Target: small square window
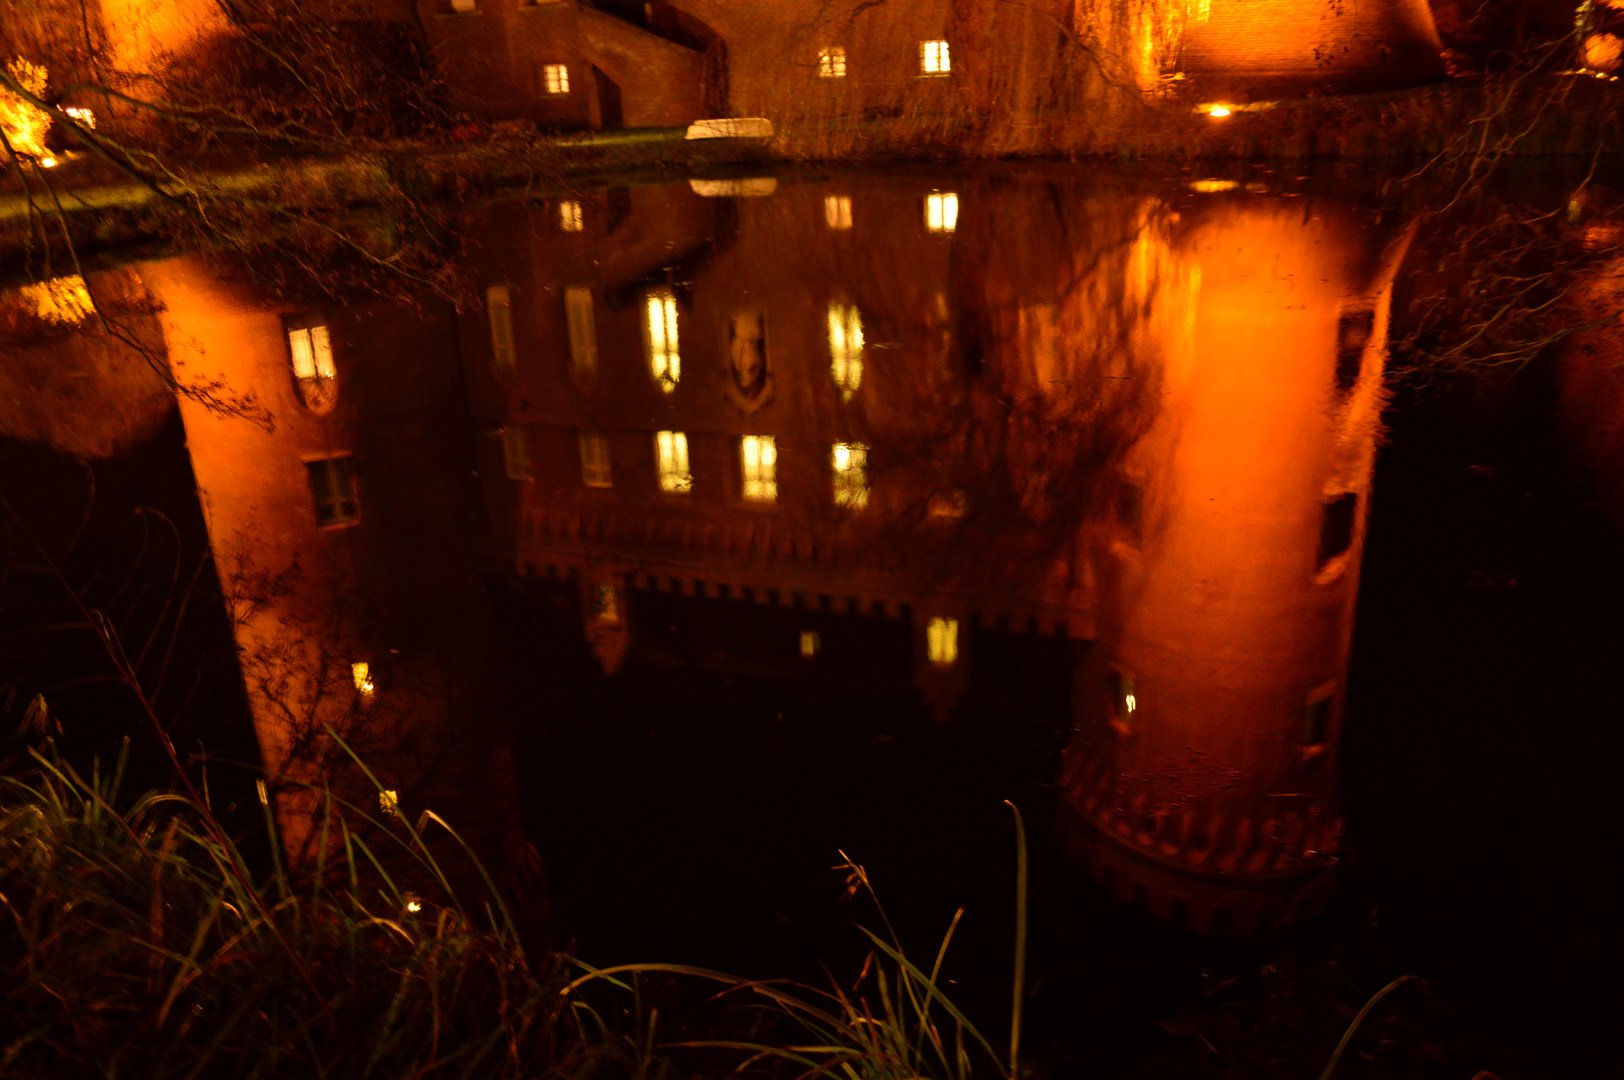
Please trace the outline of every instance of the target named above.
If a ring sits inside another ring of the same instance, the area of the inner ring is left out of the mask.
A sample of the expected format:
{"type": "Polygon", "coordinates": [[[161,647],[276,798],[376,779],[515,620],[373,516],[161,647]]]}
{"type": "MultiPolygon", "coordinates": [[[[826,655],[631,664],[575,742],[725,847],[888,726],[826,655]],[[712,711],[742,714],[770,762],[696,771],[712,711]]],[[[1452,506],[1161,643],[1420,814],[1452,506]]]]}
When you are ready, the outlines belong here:
{"type": "Polygon", "coordinates": [[[323,527],[350,524],[358,520],[358,502],[355,491],[352,457],[345,456],[305,462],[315,504],[317,524],[323,527]]]}
{"type": "Polygon", "coordinates": [[[579,232],[584,230],[584,217],[581,202],[574,200],[562,200],[558,205],[559,228],[565,232],[579,232]]]}
{"type": "Polygon", "coordinates": [[[776,475],[776,453],[775,440],[769,436],[744,436],[741,440],[741,464],[743,480],[743,497],[748,500],[768,502],[775,501],[777,496],[776,475]]]}
{"type": "Polygon", "coordinates": [[[835,230],[847,230],[852,228],[852,201],[850,196],[840,195],[828,195],[824,201],[825,217],[828,228],[835,230]]]}
{"type": "Polygon", "coordinates": [[[949,43],[944,40],[932,40],[920,42],[920,56],[921,72],[926,75],[947,75],[951,69],[949,43]]]}
{"type": "Polygon", "coordinates": [[[674,431],[658,431],[656,435],[656,452],[660,489],[666,493],[683,494],[690,492],[692,485],[692,475],[690,469],[686,433],[674,431]]]}
{"type": "Polygon", "coordinates": [[[612,486],[608,440],[601,432],[584,429],[580,434],[579,444],[582,469],[582,481],[585,486],[599,488],[608,488],[612,486]]]}
{"type": "Polygon", "coordinates": [[[827,46],[819,50],[819,74],[821,78],[832,79],[844,78],[846,74],[846,54],[843,46],[827,46]]]}
{"type": "Polygon", "coordinates": [[[958,211],[958,198],[955,192],[933,192],[928,195],[925,204],[925,214],[928,231],[936,233],[950,233],[955,231],[958,211]]]}
{"type": "Polygon", "coordinates": [[[570,88],[567,66],[563,64],[545,64],[542,69],[545,94],[556,96],[569,94],[570,88]]]}

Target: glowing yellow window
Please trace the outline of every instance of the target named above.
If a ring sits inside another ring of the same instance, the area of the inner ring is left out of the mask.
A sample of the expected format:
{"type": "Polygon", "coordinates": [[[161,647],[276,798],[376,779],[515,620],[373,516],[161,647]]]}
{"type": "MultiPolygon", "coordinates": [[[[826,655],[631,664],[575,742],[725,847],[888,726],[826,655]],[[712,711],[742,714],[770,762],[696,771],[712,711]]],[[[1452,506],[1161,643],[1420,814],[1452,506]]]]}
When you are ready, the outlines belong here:
{"type": "Polygon", "coordinates": [[[828,335],[832,377],[844,397],[848,397],[858,389],[862,380],[864,339],[860,313],[855,305],[831,303],[828,308],[828,335]]]}
{"type": "Polygon", "coordinates": [[[827,46],[819,50],[819,77],[833,79],[844,78],[846,74],[846,53],[843,46],[827,46]]]}
{"type": "Polygon", "coordinates": [[[486,291],[486,306],[489,320],[494,363],[498,372],[505,375],[513,371],[516,361],[514,343],[510,289],[506,284],[489,286],[486,291]]]}
{"type": "Polygon", "coordinates": [[[821,635],[816,631],[807,630],[800,633],[800,652],[802,657],[810,659],[816,656],[821,648],[821,635]]]}
{"type": "Polygon", "coordinates": [[[588,487],[607,488],[612,486],[608,440],[602,433],[592,430],[582,430],[579,441],[583,484],[588,487]]]}
{"type": "Polygon", "coordinates": [[[1116,719],[1127,726],[1134,722],[1139,705],[1136,692],[1135,679],[1121,672],[1113,672],[1114,680],[1114,693],[1113,706],[1116,719]]]}
{"type": "Polygon", "coordinates": [[[368,662],[360,661],[352,663],[352,682],[357,693],[364,699],[369,699],[375,695],[375,685],[368,662]]]}
{"type": "Polygon", "coordinates": [[[867,470],[867,458],[868,448],[862,444],[837,443],[833,445],[831,457],[834,499],[837,505],[858,509],[866,506],[869,494],[867,470]]]}
{"type": "Polygon", "coordinates": [[[532,471],[528,435],[522,427],[504,427],[501,431],[504,458],[505,472],[509,479],[520,481],[528,481],[532,479],[532,471]]]}
{"type": "Polygon", "coordinates": [[[559,226],[562,231],[569,232],[578,232],[583,230],[584,226],[583,210],[580,202],[575,200],[563,200],[558,204],[559,226]]]}
{"type": "Polygon", "coordinates": [[[828,195],[824,201],[825,217],[828,228],[835,230],[846,230],[852,228],[852,202],[850,196],[838,195],[828,195]]]}
{"type": "Polygon", "coordinates": [[[1209,22],[1211,14],[1211,0],[1190,0],[1190,22],[1195,25],[1203,25],[1209,22]]]}
{"type": "Polygon", "coordinates": [[[921,72],[926,75],[947,75],[951,69],[949,43],[944,40],[932,40],[920,42],[920,56],[921,72]]]}
{"type": "Polygon", "coordinates": [[[767,436],[744,436],[741,440],[741,458],[744,498],[759,501],[775,501],[777,493],[776,480],[776,451],[774,438],[767,436]]]}
{"type": "Polygon", "coordinates": [[[543,73],[545,92],[549,95],[564,95],[569,93],[569,87],[568,67],[563,64],[545,64],[543,68],[543,73]]]}
{"type": "Polygon", "coordinates": [[[35,313],[44,321],[64,325],[81,323],[96,310],[86,282],[80,275],[48,279],[43,282],[23,286],[20,294],[32,302],[35,313]]]}
{"type": "Polygon", "coordinates": [[[336,375],[328,328],[325,324],[291,328],[287,331],[292,369],[297,382],[300,395],[308,407],[317,412],[324,412],[332,406],[336,397],[336,375]]]}
{"type": "Polygon", "coordinates": [[[658,431],[656,435],[656,453],[660,490],[671,493],[686,493],[691,490],[692,476],[690,471],[688,447],[685,433],[674,431],[658,431]]]}
{"type": "Polygon", "coordinates": [[[952,666],[958,659],[958,632],[959,628],[957,620],[934,616],[926,625],[928,659],[932,664],[943,667],[952,666]]]}
{"type": "Polygon", "coordinates": [[[958,212],[958,198],[955,192],[933,192],[927,196],[925,206],[925,217],[928,230],[937,233],[949,233],[955,231],[958,212]]]}
{"type": "Polygon", "coordinates": [[[646,297],[645,312],[645,334],[651,373],[664,391],[672,392],[680,379],[680,359],[676,305],[674,296],[668,288],[650,292],[646,297]]]}

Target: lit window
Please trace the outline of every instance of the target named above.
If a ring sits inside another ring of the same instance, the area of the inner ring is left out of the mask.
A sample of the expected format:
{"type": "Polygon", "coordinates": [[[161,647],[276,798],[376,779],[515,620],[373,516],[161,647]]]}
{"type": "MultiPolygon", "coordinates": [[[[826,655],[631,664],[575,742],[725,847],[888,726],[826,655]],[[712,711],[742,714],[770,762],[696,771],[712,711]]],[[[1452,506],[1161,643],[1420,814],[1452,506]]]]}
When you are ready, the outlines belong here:
{"type": "Polygon", "coordinates": [[[96,311],[84,277],[75,275],[56,278],[23,286],[21,294],[32,301],[35,314],[44,321],[65,325],[81,323],[96,311]]]}
{"type": "Polygon", "coordinates": [[[949,45],[944,39],[920,42],[920,60],[922,73],[928,75],[947,75],[951,69],[949,45]]]}
{"type": "Polygon", "coordinates": [[[744,436],[741,440],[741,456],[743,480],[743,495],[745,499],[771,502],[776,500],[776,455],[775,440],[768,436],[744,436]]]}
{"type": "Polygon", "coordinates": [[[868,500],[867,454],[868,449],[865,445],[840,443],[833,446],[831,457],[834,498],[836,504],[857,509],[864,507],[868,500]]]}
{"type": "Polygon", "coordinates": [[[583,208],[580,202],[575,200],[561,200],[558,206],[559,224],[562,231],[569,232],[578,232],[583,230],[584,226],[583,208]]]}
{"type": "Polygon", "coordinates": [[[852,202],[850,196],[838,195],[830,195],[825,197],[824,204],[826,221],[829,228],[835,230],[844,230],[852,228],[852,202]]]}
{"type": "Polygon", "coordinates": [[[967,512],[967,498],[962,490],[954,489],[949,491],[933,493],[928,500],[927,507],[928,516],[935,518],[963,518],[967,512]]]}
{"type": "Polygon", "coordinates": [[[692,480],[689,464],[688,446],[685,433],[673,431],[658,431],[656,437],[657,463],[661,490],[670,493],[686,493],[691,490],[692,480]]]}
{"type": "Polygon", "coordinates": [[[819,75],[823,78],[844,78],[846,74],[846,56],[845,49],[841,46],[827,46],[819,50],[819,75]]]}
{"type": "Polygon", "coordinates": [[[1196,25],[1204,25],[1210,20],[1211,12],[1211,0],[1190,0],[1190,21],[1196,25]]]}
{"type": "Polygon", "coordinates": [[[320,413],[332,407],[336,396],[335,380],[336,376],[328,328],[324,325],[289,328],[287,332],[292,367],[302,398],[307,406],[320,413]]]}
{"type": "Polygon", "coordinates": [[[929,620],[926,628],[928,657],[932,664],[943,667],[951,666],[956,662],[958,655],[958,620],[939,617],[935,617],[929,620]]]}
{"type": "Polygon", "coordinates": [[[358,519],[358,503],[354,488],[353,463],[349,456],[305,462],[316,506],[317,523],[320,527],[348,524],[358,519]]]}
{"type": "Polygon", "coordinates": [[[930,232],[949,233],[955,230],[958,211],[958,199],[956,193],[946,192],[933,192],[927,196],[925,207],[926,224],[930,232]]]}
{"type": "Polygon", "coordinates": [[[1113,706],[1117,720],[1126,725],[1132,723],[1138,706],[1134,678],[1120,672],[1113,672],[1114,684],[1114,697],[1113,706]]]}
{"type": "Polygon", "coordinates": [[[567,66],[562,64],[545,64],[543,68],[543,73],[545,92],[549,95],[564,95],[569,93],[569,82],[567,66]]]}
{"type": "Polygon", "coordinates": [[[816,631],[807,630],[800,633],[800,652],[802,657],[810,659],[816,656],[821,648],[821,641],[820,634],[816,631]]]}
{"type": "Polygon", "coordinates": [[[833,303],[828,306],[828,334],[832,377],[844,396],[848,397],[858,389],[862,379],[864,339],[860,313],[855,305],[833,303]]]}
{"type": "Polygon", "coordinates": [[[357,693],[364,699],[371,699],[375,694],[375,684],[370,671],[370,666],[368,662],[361,661],[352,663],[352,682],[357,693]]]}
{"type": "Polygon", "coordinates": [[[515,358],[510,289],[506,284],[489,286],[486,291],[486,305],[489,320],[494,362],[499,374],[510,374],[515,366],[515,358]]]}
{"type": "Polygon", "coordinates": [[[598,354],[595,327],[595,316],[592,292],[588,287],[568,287],[565,291],[565,304],[573,373],[579,382],[589,384],[595,379],[598,367],[598,354]]]}
{"type": "Polygon", "coordinates": [[[63,109],[67,116],[80,125],[88,129],[95,129],[96,121],[93,113],[89,108],[71,106],[63,109]]]}
{"type": "Polygon", "coordinates": [[[608,439],[600,432],[589,430],[582,430],[579,441],[583,484],[588,487],[607,488],[612,487],[608,439]]]}
{"type": "Polygon", "coordinates": [[[594,620],[601,623],[616,624],[620,622],[619,604],[616,590],[613,584],[600,582],[592,585],[590,597],[591,615],[594,620]]]}
{"type": "Polygon", "coordinates": [[[398,790],[379,790],[379,811],[390,816],[400,816],[398,790]]]}
{"type": "Polygon", "coordinates": [[[451,10],[455,13],[464,14],[476,12],[476,0],[450,0],[450,4],[451,10]]]}
{"type": "Polygon", "coordinates": [[[528,437],[523,427],[504,427],[501,431],[506,476],[510,479],[518,481],[528,481],[532,479],[532,472],[528,437]]]}
{"type": "Polygon", "coordinates": [[[676,305],[674,295],[667,288],[648,293],[645,310],[645,329],[650,369],[651,373],[664,391],[672,392],[680,379],[680,361],[676,305]]]}

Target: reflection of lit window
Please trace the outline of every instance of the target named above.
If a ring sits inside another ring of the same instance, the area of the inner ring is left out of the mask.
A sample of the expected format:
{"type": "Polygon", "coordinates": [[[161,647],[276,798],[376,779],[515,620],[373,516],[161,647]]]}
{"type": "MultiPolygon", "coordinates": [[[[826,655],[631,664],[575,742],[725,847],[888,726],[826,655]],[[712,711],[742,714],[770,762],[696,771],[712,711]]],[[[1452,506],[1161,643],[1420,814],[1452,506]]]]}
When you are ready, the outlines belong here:
{"type": "Polygon", "coordinates": [[[602,623],[618,623],[620,619],[616,589],[612,583],[596,583],[592,585],[590,598],[592,619],[602,623]]]}
{"type": "Polygon", "coordinates": [[[922,73],[928,75],[947,75],[951,69],[949,46],[946,40],[933,40],[920,42],[920,60],[922,73]]]}
{"type": "Polygon", "coordinates": [[[288,329],[287,333],[292,367],[302,398],[307,406],[316,411],[324,411],[332,406],[335,398],[335,383],[336,375],[328,328],[325,324],[288,329]]]}
{"type": "Polygon", "coordinates": [[[532,479],[531,461],[527,434],[522,427],[504,427],[501,431],[506,476],[510,479],[520,481],[528,481],[532,479]]]}
{"type": "Polygon", "coordinates": [[[1211,12],[1211,0],[1190,0],[1190,21],[1196,25],[1204,25],[1210,20],[1211,12]]]}
{"type": "Polygon", "coordinates": [[[600,431],[582,430],[579,441],[583,484],[590,487],[611,488],[611,476],[608,440],[600,431]]]}
{"type": "Polygon", "coordinates": [[[865,506],[868,500],[867,454],[868,449],[864,444],[840,444],[833,445],[831,457],[834,497],[836,505],[858,508],[865,506]]]}
{"type": "Polygon", "coordinates": [[[951,232],[955,230],[958,211],[958,199],[956,193],[946,192],[933,192],[927,196],[925,209],[927,226],[930,232],[951,232]]]}
{"type": "Polygon", "coordinates": [[[558,204],[559,227],[566,232],[578,232],[583,230],[584,226],[583,210],[581,203],[575,200],[563,200],[558,204]]]}
{"type": "Polygon", "coordinates": [[[515,365],[515,358],[510,289],[506,284],[489,286],[486,291],[486,304],[489,320],[494,362],[498,371],[503,374],[511,373],[515,365]]]}
{"type": "Polygon", "coordinates": [[[833,380],[846,397],[858,389],[862,378],[864,338],[860,313],[855,305],[833,303],[828,306],[828,336],[833,380]]]}
{"type": "Polygon", "coordinates": [[[567,66],[562,64],[545,64],[543,68],[544,85],[545,91],[548,95],[563,95],[569,93],[569,82],[567,66]]]}
{"type": "Polygon", "coordinates": [[[846,74],[846,56],[845,49],[841,46],[827,46],[819,50],[819,75],[823,78],[844,78],[846,74]]]}
{"type": "Polygon", "coordinates": [[[646,298],[645,315],[645,329],[650,369],[651,373],[665,392],[672,392],[680,378],[680,361],[676,307],[674,295],[667,288],[650,292],[646,298]]]}
{"type": "Polygon", "coordinates": [[[83,276],[75,275],[50,279],[43,282],[26,285],[21,289],[22,295],[32,300],[35,313],[45,321],[64,325],[82,322],[96,310],[83,276]]]}
{"type": "Polygon", "coordinates": [[[851,229],[852,225],[852,202],[850,196],[836,195],[830,195],[825,197],[824,203],[826,222],[830,229],[839,230],[851,229]]]}
{"type": "Polygon", "coordinates": [[[353,462],[349,456],[305,462],[316,506],[317,523],[321,526],[341,525],[355,522],[358,517],[358,503],[354,489],[353,462]]]}
{"type": "Polygon", "coordinates": [[[928,499],[927,510],[928,516],[939,518],[962,518],[967,512],[967,498],[962,490],[955,489],[944,492],[935,493],[928,499]]]}
{"type": "Polygon", "coordinates": [[[372,698],[375,693],[375,684],[370,672],[369,662],[361,661],[352,663],[352,680],[356,692],[364,698],[372,698]]]}
{"type": "Polygon", "coordinates": [[[809,630],[800,632],[800,653],[803,658],[813,658],[819,653],[821,646],[821,640],[819,632],[809,630]]]}
{"type": "Polygon", "coordinates": [[[674,431],[658,431],[656,437],[657,464],[661,491],[676,493],[685,493],[691,490],[692,478],[689,465],[688,445],[685,433],[674,431]]]}
{"type": "Polygon", "coordinates": [[[566,287],[565,292],[565,305],[573,372],[578,381],[585,383],[593,382],[597,373],[598,359],[595,325],[595,312],[591,289],[586,287],[566,287]]]}
{"type": "Polygon", "coordinates": [[[1138,705],[1134,678],[1120,672],[1113,672],[1114,684],[1114,708],[1116,719],[1125,724],[1132,724],[1138,705]]]}
{"type": "Polygon", "coordinates": [[[933,665],[945,667],[953,665],[958,658],[958,620],[939,617],[929,619],[926,630],[928,658],[933,665]]]}
{"type": "Polygon", "coordinates": [[[774,438],[767,436],[744,436],[741,440],[741,458],[743,481],[743,497],[751,500],[774,501],[777,495],[776,478],[776,451],[774,438]]]}
{"type": "Polygon", "coordinates": [[[379,808],[382,813],[392,816],[400,816],[399,799],[397,790],[379,790],[379,808]]]}

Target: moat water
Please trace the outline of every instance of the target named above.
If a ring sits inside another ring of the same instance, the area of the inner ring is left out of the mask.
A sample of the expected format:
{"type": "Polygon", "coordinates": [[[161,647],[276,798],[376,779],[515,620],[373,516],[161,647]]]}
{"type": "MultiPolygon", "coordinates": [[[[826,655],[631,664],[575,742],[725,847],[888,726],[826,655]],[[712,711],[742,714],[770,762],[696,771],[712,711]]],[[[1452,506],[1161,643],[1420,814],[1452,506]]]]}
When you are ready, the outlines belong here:
{"type": "MultiPolygon", "coordinates": [[[[460,303],[326,295],[272,270],[187,255],[93,272],[88,286],[110,324],[84,316],[69,278],[0,299],[0,492],[8,501],[0,679],[21,702],[45,692],[77,751],[107,753],[123,722],[83,651],[44,632],[58,609],[30,536],[60,560],[64,579],[115,618],[185,746],[301,781],[357,781],[320,754],[323,723],[345,732],[411,814],[428,806],[465,825],[507,890],[537,924],[594,964],[659,961],[849,985],[879,918],[834,866],[864,865],[909,951],[928,959],[957,909],[965,910],[944,974],[967,1011],[997,1032],[1009,1012],[1016,804],[1033,850],[1028,1053],[1050,1075],[1298,1075],[1321,1067],[1353,1009],[1399,974],[1428,980],[1395,995],[1345,1068],[1360,1075],[1617,1075],[1619,807],[1624,391],[1615,321],[1519,366],[1417,374],[1389,343],[1415,341],[1418,297],[1455,233],[1363,178],[1262,170],[1145,176],[1070,167],[670,179],[471,209],[459,221],[460,303]],[[148,362],[175,372],[178,401],[148,362]]],[[[1613,238],[1600,188],[1566,210],[1574,234],[1613,238]]],[[[290,846],[304,839],[296,783],[279,804],[290,846]]],[[[1586,298],[1616,286],[1617,255],[1597,260],[1586,298]]]]}

